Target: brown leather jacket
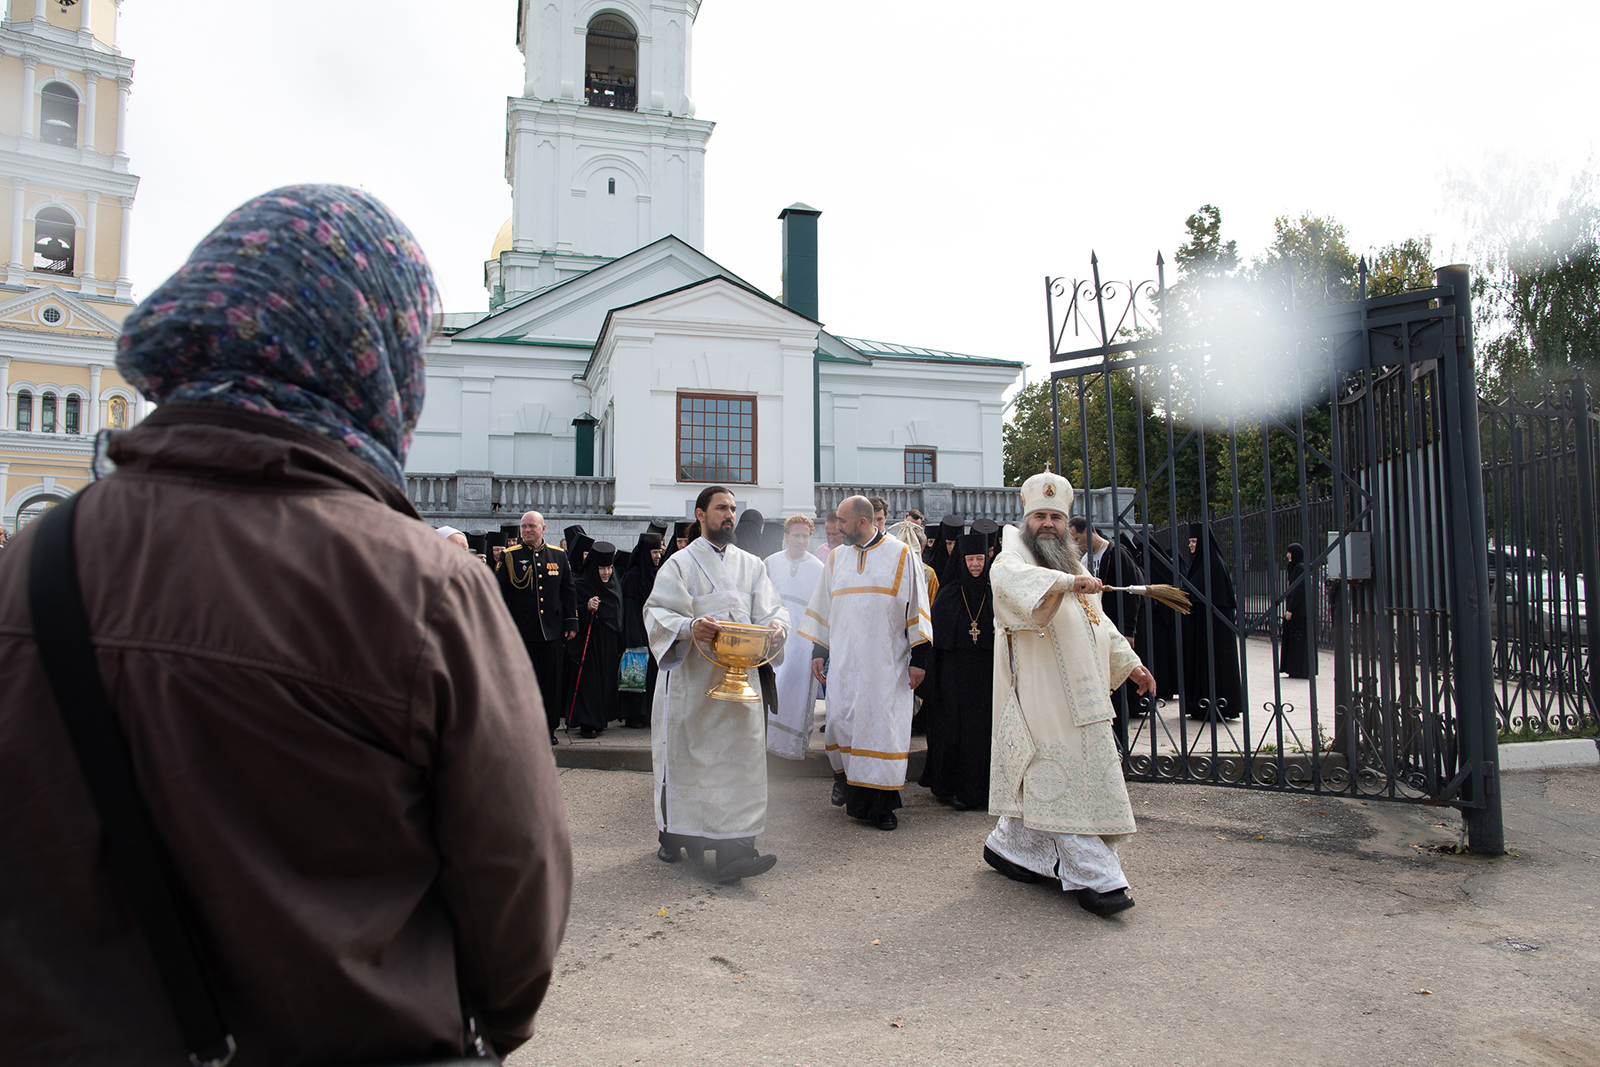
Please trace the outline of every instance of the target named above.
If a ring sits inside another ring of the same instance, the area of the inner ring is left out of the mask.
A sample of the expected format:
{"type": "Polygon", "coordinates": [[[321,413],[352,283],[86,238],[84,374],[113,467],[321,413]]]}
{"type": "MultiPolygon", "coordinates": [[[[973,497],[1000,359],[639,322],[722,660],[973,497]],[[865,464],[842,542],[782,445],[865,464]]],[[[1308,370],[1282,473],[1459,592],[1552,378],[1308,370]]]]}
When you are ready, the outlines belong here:
{"type": "MultiPolygon", "coordinates": [[[[117,473],[86,491],[77,512],[76,552],[101,672],[130,748],[139,784],[212,951],[227,1020],[239,1044],[236,1066],[418,1059],[462,1049],[457,977],[502,1053],[529,1038],[567,918],[573,873],[566,819],[532,667],[487,567],[422,524],[399,489],[338,445],[281,420],[216,405],[170,404],[111,442],[117,473]]],[[[181,1065],[187,1054],[102,839],[100,825],[33,644],[26,588],[33,527],[0,554],[0,1063],[181,1065]]]]}

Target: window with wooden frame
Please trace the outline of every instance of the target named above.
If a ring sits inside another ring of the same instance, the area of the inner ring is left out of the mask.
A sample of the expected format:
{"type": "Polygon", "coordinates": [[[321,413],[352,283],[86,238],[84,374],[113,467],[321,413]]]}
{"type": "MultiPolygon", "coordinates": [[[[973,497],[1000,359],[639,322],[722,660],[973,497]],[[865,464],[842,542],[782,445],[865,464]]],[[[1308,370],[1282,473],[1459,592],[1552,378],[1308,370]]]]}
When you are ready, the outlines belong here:
{"type": "Polygon", "coordinates": [[[917,484],[937,482],[937,450],[922,448],[906,448],[904,455],[905,484],[917,484]]]}
{"type": "Polygon", "coordinates": [[[678,393],[677,477],[679,482],[754,484],[757,478],[756,425],[756,397],[678,393]]]}

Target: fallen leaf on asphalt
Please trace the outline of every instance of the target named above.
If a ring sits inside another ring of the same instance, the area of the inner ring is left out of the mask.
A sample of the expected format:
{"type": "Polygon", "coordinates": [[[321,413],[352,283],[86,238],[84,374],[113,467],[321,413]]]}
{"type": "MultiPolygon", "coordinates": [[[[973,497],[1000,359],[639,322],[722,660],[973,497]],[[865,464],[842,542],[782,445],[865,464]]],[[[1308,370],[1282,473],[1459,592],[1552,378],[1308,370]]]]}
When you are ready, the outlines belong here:
{"type": "Polygon", "coordinates": [[[890,1026],[894,1028],[903,1028],[905,1024],[902,1019],[897,1018],[889,1023],[890,1026]]]}
{"type": "Polygon", "coordinates": [[[1264,840],[1264,836],[1262,835],[1258,835],[1255,840],[1264,840]]]}
{"type": "Polygon", "coordinates": [[[666,911],[664,907],[661,907],[658,911],[657,916],[666,916],[666,911]]]}
{"type": "Polygon", "coordinates": [[[1432,995],[1431,990],[1424,988],[1420,988],[1422,989],[1417,990],[1417,995],[1432,995]]]}
{"type": "Polygon", "coordinates": [[[1225,837],[1221,835],[1217,835],[1217,839],[1220,840],[1227,841],[1226,837],[1225,837]]]}
{"type": "Polygon", "coordinates": [[[873,945],[881,945],[881,939],[875,939],[870,943],[873,945]]]}

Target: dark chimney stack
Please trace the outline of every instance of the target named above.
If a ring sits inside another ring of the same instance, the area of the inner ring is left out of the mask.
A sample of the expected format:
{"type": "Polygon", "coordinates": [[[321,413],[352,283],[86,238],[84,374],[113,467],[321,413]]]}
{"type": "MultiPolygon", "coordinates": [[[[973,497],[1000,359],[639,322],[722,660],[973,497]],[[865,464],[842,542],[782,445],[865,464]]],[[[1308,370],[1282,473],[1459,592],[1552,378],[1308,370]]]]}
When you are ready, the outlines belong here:
{"type": "Polygon", "coordinates": [[[783,224],[782,268],[783,289],[781,302],[791,309],[814,320],[820,320],[818,298],[818,253],[817,220],[822,211],[798,202],[784,209],[778,217],[783,224]]]}

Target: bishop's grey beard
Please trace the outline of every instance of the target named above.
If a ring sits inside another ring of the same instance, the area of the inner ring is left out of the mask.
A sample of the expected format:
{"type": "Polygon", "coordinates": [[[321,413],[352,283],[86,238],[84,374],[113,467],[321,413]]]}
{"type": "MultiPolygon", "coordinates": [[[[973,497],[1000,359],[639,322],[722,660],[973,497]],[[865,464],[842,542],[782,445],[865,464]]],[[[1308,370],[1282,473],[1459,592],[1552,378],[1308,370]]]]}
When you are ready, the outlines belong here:
{"type": "Polygon", "coordinates": [[[1086,573],[1081,563],[1081,554],[1075,542],[1068,538],[1040,537],[1024,522],[1019,532],[1023,543],[1041,566],[1072,574],[1086,573]]]}

